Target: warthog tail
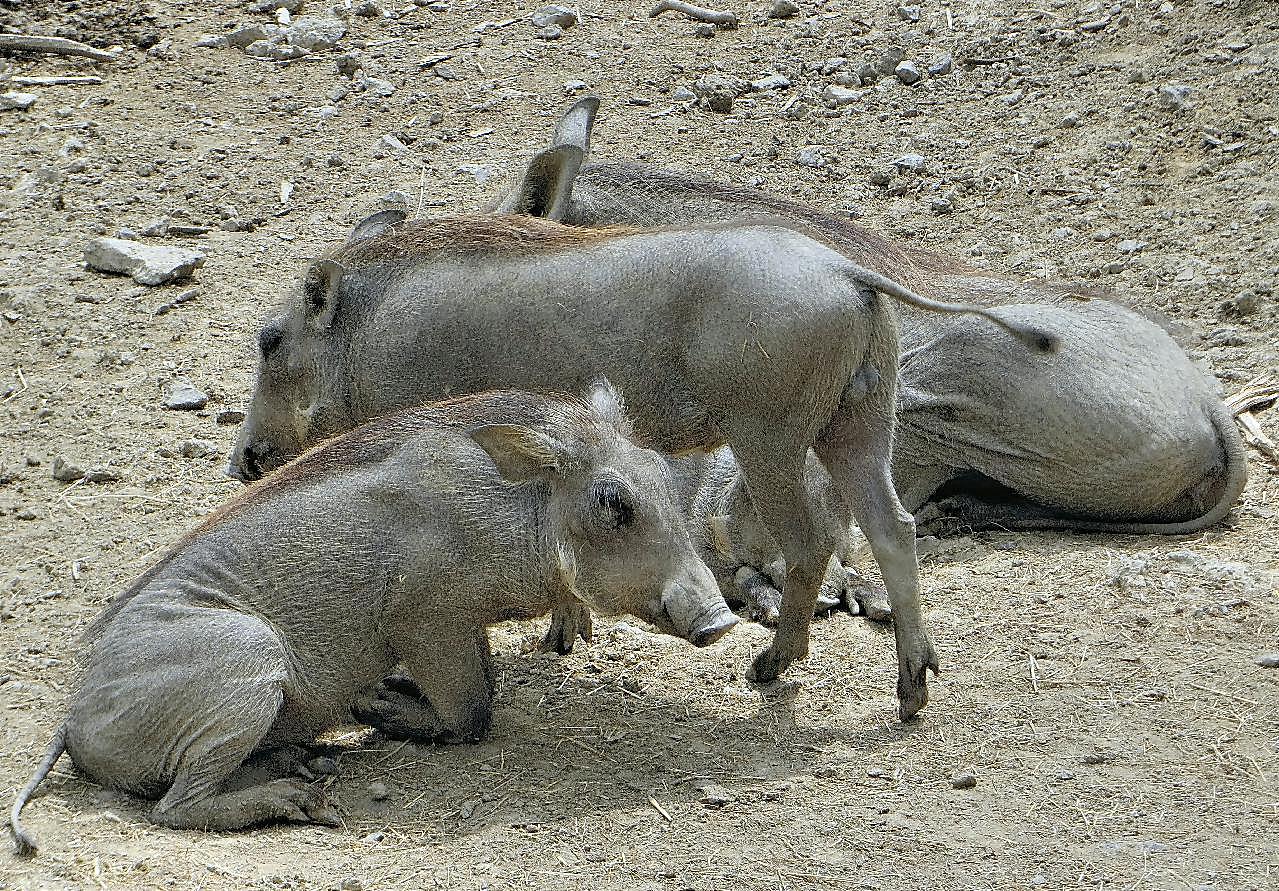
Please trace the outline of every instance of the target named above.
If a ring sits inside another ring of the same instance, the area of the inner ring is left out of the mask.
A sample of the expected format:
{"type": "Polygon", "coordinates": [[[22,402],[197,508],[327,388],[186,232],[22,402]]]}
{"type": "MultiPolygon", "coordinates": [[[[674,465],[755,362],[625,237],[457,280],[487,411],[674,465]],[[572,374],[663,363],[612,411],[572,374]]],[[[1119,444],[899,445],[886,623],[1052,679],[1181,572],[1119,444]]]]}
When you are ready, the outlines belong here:
{"type": "Polygon", "coordinates": [[[933,300],[915,293],[899,283],[881,274],[848,260],[840,268],[846,276],[872,289],[923,310],[942,313],[966,313],[981,316],[1009,333],[1038,352],[1053,353],[1059,348],[1060,342],[1058,336],[1039,327],[1004,318],[997,311],[974,305],[949,303],[933,300]]]}
{"type": "Polygon", "coordinates": [[[29,856],[35,854],[37,847],[34,838],[21,827],[21,812],[25,805],[65,750],[66,725],[64,721],[58,728],[49,744],[44,757],[33,773],[25,786],[17,795],[10,814],[10,827],[14,840],[16,853],[20,856],[29,856]]]}

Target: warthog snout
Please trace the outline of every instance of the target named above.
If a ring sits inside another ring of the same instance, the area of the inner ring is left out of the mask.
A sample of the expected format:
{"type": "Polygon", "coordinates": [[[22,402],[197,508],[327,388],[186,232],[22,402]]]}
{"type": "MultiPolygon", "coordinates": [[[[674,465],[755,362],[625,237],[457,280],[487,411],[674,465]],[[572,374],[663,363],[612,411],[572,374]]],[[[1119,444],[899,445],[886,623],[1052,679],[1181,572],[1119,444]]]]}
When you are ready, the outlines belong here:
{"type": "Polygon", "coordinates": [[[236,448],[233,452],[226,472],[228,476],[246,483],[256,481],[274,467],[271,461],[271,448],[266,442],[256,441],[236,448]]]}
{"type": "Polygon", "coordinates": [[[661,610],[659,627],[669,621],[671,632],[698,647],[706,647],[721,639],[738,621],[721,596],[717,587],[702,588],[702,593],[679,584],[671,584],[664,590],[661,600],[661,610]]]}

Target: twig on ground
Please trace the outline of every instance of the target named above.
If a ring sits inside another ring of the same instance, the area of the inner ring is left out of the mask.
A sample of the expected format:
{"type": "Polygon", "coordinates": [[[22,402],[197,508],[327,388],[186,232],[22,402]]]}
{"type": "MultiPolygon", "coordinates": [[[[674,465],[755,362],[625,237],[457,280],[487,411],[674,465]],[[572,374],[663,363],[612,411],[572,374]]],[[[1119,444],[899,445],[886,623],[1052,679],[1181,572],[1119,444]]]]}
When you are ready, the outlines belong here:
{"type": "Polygon", "coordinates": [[[99,85],[103,83],[101,78],[94,76],[26,76],[21,77],[13,77],[10,82],[17,86],[49,86],[72,85],[99,85]]]}
{"type": "Polygon", "coordinates": [[[1258,379],[1249,383],[1239,392],[1225,401],[1241,428],[1244,441],[1275,463],[1279,465],[1279,447],[1264,434],[1254,413],[1274,406],[1279,399],[1279,387],[1272,382],[1262,379],[1258,379]]]}
{"type": "Polygon", "coordinates": [[[736,28],[738,24],[738,17],[733,12],[711,10],[678,0],[661,0],[652,9],[649,14],[649,18],[654,18],[668,11],[679,12],[695,20],[712,24],[725,28],[736,28]]]}
{"type": "Polygon", "coordinates": [[[0,50],[45,53],[61,55],[86,57],[98,61],[116,61],[117,54],[97,49],[70,39],[49,36],[14,34],[0,34],[0,50]]]}

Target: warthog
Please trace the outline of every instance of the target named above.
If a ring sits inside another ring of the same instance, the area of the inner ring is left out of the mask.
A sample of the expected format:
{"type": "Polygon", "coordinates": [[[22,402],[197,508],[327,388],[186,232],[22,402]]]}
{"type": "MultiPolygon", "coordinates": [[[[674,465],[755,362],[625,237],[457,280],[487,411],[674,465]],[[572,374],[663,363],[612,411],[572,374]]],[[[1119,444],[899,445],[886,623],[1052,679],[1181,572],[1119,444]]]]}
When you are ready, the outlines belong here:
{"type": "Polygon", "coordinates": [[[486,626],[511,618],[544,614],[563,599],[579,598],[603,613],[628,612],[701,646],[716,641],[736,622],[695,550],[676,505],[663,457],[634,443],[612,388],[601,382],[585,400],[495,391],[390,415],[316,448],[220,509],[111,603],[90,629],[85,673],[47,755],[14,804],[10,826],[21,852],[35,849],[19,822],[20,810],[64,749],[84,773],[103,785],[158,800],[150,819],[170,827],[233,829],[268,820],[331,821],[335,816],[317,792],[294,778],[246,786],[232,777],[252,753],[311,740],[354,716],[405,736],[474,740],[489,729],[493,681],[486,626]],[[403,684],[374,689],[396,663],[404,663],[423,696],[404,696],[403,684]]]}
{"type": "Polygon", "coordinates": [[[1184,534],[1222,521],[1239,497],[1246,482],[1246,453],[1233,419],[1210,382],[1160,326],[1114,303],[1065,286],[1021,283],[964,267],[925,250],[881,237],[850,222],[761,192],[651,168],[622,164],[585,164],[598,99],[586,98],[572,106],[560,123],[549,148],[533,157],[517,186],[494,207],[502,212],[525,213],[581,226],[701,224],[763,213],[780,215],[812,229],[849,259],[937,299],[1004,305],[1007,313],[1060,335],[1061,347],[1050,358],[1026,349],[1020,341],[987,337],[987,327],[976,317],[936,315],[907,304],[900,308],[901,348],[893,474],[902,504],[921,521],[948,517],[973,528],[1052,529],[1141,534],[1184,534]]]}
{"type": "MultiPolygon", "coordinates": [[[[786,571],[785,562],[772,536],[760,523],[732,451],[726,447],[707,453],[696,452],[669,458],[676,498],[698,552],[714,574],[729,606],[746,606],[751,617],[770,626],[777,623],[786,571]]],[[[836,547],[822,582],[816,612],[828,612],[846,603],[851,612],[879,621],[890,619],[890,607],[881,588],[869,586],[859,574],[849,568],[862,541],[855,534],[843,499],[811,450],[804,472],[810,505],[814,506],[815,520],[829,528],[836,547]]],[[[577,639],[590,640],[592,622],[589,610],[579,604],[563,604],[554,609],[552,624],[540,648],[565,654],[571,652],[577,639]]]]}
{"type": "MultiPolygon", "coordinates": [[[[241,477],[255,477],[286,460],[310,442],[390,410],[449,395],[507,386],[570,391],[596,375],[606,375],[624,391],[641,437],[668,453],[731,446],[763,523],[779,546],[789,566],[775,639],[754,661],[754,677],[769,682],[794,660],[807,655],[810,617],[834,542],[832,531],[816,520],[803,480],[807,451],[812,446],[835,481],[880,565],[895,618],[901,712],[908,719],[927,701],[926,672],[937,660],[920,615],[913,523],[900,507],[889,473],[898,343],[890,305],[875,292],[949,312],[971,309],[933,303],[857,266],[824,245],[785,226],[743,225],[660,231],[574,229],[531,217],[468,216],[394,224],[380,215],[357,228],[349,242],[308,267],[298,300],[260,331],[261,360],[253,398],[231,464],[241,477]]],[[[1052,349],[1052,335],[1006,316],[970,308],[1038,348],[1052,349]]]]}

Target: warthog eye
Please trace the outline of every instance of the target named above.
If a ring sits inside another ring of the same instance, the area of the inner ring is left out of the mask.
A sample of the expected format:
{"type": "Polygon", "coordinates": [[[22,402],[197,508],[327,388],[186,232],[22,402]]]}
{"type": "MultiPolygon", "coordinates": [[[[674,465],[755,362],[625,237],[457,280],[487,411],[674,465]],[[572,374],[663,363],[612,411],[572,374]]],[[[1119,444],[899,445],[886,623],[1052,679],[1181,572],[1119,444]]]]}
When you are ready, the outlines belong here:
{"type": "Polygon", "coordinates": [[[608,526],[614,529],[630,525],[633,519],[633,511],[629,493],[623,484],[615,480],[597,480],[592,484],[590,492],[593,504],[603,515],[608,526]]]}
{"type": "Polygon", "coordinates": [[[261,330],[258,337],[258,342],[261,353],[264,357],[268,355],[279,346],[283,339],[283,333],[282,329],[274,325],[270,325],[261,330]]]}

